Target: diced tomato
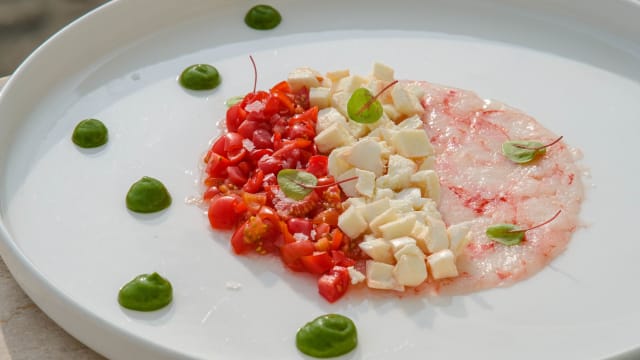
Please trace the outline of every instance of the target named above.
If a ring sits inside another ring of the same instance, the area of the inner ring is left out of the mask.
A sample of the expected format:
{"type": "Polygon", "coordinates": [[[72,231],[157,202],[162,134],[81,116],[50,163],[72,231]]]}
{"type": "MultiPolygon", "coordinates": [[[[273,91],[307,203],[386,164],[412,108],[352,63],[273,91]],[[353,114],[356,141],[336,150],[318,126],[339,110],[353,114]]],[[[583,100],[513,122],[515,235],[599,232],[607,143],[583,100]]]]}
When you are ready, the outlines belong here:
{"type": "Polygon", "coordinates": [[[242,254],[247,252],[251,250],[251,246],[247,243],[245,243],[244,238],[244,233],[247,226],[247,221],[237,228],[232,236],[230,241],[232,248],[236,254],[242,254]]]}
{"type": "Polygon", "coordinates": [[[226,126],[228,131],[236,132],[239,126],[245,119],[247,114],[245,110],[239,105],[241,104],[237,104],[232,106],[227,110],[226,117],[226,126]]]}
{"type": "Polygon", "coordinates": [[[335,228],[332,232],[332,235],[331,246],[333,250],[336,250],[340,248],[343,242],[344,236],[345,236],[339,228],[335,228]]]}
{"type": "Polygon", "coordinates": [[[252,134],[252,141],[256,149],[263,149],[272,148],[273,144],[271,140],[272,135],[271,132],[265,129],[259,128],[252,134]]]}
{"type": "Polygon", "coordinates": [[[353,259],[348,257],[343,251],[339,250],[332,250],[331,252],[331,256],[333,259],[335,265],[338,266],[347,267],[354,266],[357,262],[353,259]]]}
{"type": "Polygon", "coordinates": [[[319,275],[323,274],[328,271],[333,267],[333,260],[331,256],[325,251],[321,252],[315,252],[311,255],[303,256],[300,258],[302,263],[307,271],[313,274],[319,275]]]}
{"type": "Polygon", "coordinates": [[[272,87],[270,90],[271,93],[277,91],[285,93],[290,93],[291,91],[291,89],[289,83],[285,80],[283,80],[272,87]]]}
{"type": "Polygon", "coordinates": [[[336,301],[344,295],[347,290],[350,283],[350,278],[347,268],[340,266],[334,266],[328,273],[321,276],[318,280],[318,290],[321,296],[322,296],[328,301],[332,303],[336,301]]]}
{"type": "Polygon", "coordinates": [[[210,157],[207,166],[205,170],[209,176],[217,178],[226,177],[227,173],[227,168],[230,164],[229,160],[223,156],[216,153],[213,153],[210,157]]]}
{"type": "Polygon", "coordinates": [[[266,155],[259,159],[257,166],[262,170],[264,174],[277,174],[283,167],[282,160],[276,158],[271,155],[266,155]]]}
{"type": "Polygon", "coordinates": [[[264,156],[267,155],[272,155],[274,150],[270,149],[255,149],[250,152],[249,156],[251,160],[254,165],[257,165],[259,160],[264,156]]]}
{"type": "Polygon", "coordinates": [[[262,189],[262,184],[264,180],[264,173],[261,169],[257,169],[254,173],[247,181],[242,188],[244,192],[255,193],[262,189]]]}
{"type": "Polygon", "coordinates": [[[267,197],[266,193],[253,193],[244,191],[242,195],[243,200],[245,203],[250,214],[257,214],[261,208],[261,207],[265,205],[267,201],[267,197]]]}
{"type": "Polygon", "coordinates": [[[269,124],[261,120],[254,120],[249,118],[241,123],[238,128],[238,133],[244,137],[248,139],[252,139],[254,133],[259,129],[269,130],[269,124]]]}
{"type": "Polygon", "coordinates": [[[326,224],[332,226],[337,226],[340,213],[337,209],[331,208],[324,210],[313,217],[313,223],[318,224],[326,224]]]}
{"type": "Polygon", "coordinates": [[[247,181],[248,180],[247,178],[242,171],[238,166],[229,166],[227,169],[229,180],[235,185],[239,187],[244,185],[247,181]]]}
{"type": "Polygon", "coordinates": [[[306,171],[314,175],[319,179],[326,177],[328,173],[328,157],[323,155],[314,155],[309,158],[307,165],[306,171]]]}
{"type": "Polygon", "coordinates": [[[304,271],[305,268],[301,261],[301,257],[305,256],[312,255],[315,250],[315,246],[312,242],[308,240],[302,241],[296,241],[284,244],[280,249],[282,260],[286,266],[295,271],[304,271]]]}
{"type": "Polygon", "coordinates": [[[238,222],[241,218],[241,214],[246,210],[246,206],[238,196],[225,195],[213,199],[208,210],[208,216],[211,226],[216,229],[232,229],[238,222]]]}
{"type": "Polygon", "coordinates": [[[203,200],[209,200],[220,193],[220,191],[218,187],[216,186],[211,186],[204,192],[203,196],[203,200]]]}
{"type": "Polygon", "coordinates": [[[311,221],[307,219],[299,218],[295,217],[288,220],[287,224],[289,230],[292,234],[301,233],[305,235],[310,238],[311,236],[311,230],[313,229],[313,225],[311,221]]]}

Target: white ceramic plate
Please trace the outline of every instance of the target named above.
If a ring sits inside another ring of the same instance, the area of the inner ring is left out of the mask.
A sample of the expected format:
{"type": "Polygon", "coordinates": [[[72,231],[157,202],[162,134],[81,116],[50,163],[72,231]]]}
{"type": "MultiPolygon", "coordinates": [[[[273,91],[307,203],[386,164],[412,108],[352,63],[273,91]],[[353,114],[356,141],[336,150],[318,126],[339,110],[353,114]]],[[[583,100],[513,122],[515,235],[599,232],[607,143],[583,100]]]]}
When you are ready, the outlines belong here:
{"type": "Polygon", "coordinates": [[[360,345],[347,359],[430,358],[462,359],[467,357],[501,359],[602,358],[633,349],[640,341],[640,321],[637,256],[640,246],[636,235],[639,164],[636,158],[640,119],[640,9],[638,1],[417,1],[272,1],[284,16],[283,24],[271,32],[248,29],[241,19],[253,2],[201,0],[121,0],[109,4],[69,26],[33,54],[12,77],[0,99],[0,252],[20,285],[45,312],[78,339],[110,358],[159,359],[163,358],[266,359],[301,358],[293,343],[297,328],[320,313],[337,312],[351,317],[359,327],[360,345]],[[397,78],[421,79],[474,90],[484,97],[499,99],[529,113],[584,152],[584,165],[588,166],[587,197],[581,216],[587,226],[576,234],[567,251],[541,273],[512,287],[448,299],[347,296],[336,304],[328,304],[317,295],[313,279],[284,271],[278,261],[231,256],[226,235],[210,231],[203,211],[185,201],[199,194],[199,162],[225,111],[224,99],[250,91],[253,80],[248,55],[252,53],[259,67],[259,87],[265,88],[285,78],[289,70],[306,64],[323,72],[346,67],[365,75],[375,59],[395,67],[397,78]],[[117,289],[136,274],[158,270],[173,282],[176,299],[168,309],[146,315],[124,310],[116,302],[117,289]],[[155,216],[136,216],[125,209],[123,199],[130,184],[145,174],[163,180],[176,200],[169,210],[155,216]],[[182,68],[200,61],[216,65],[224,80],[219,89],[199,95],[182,90],[175,81],[182,68]],[[81,151],[68,140],[75,124],[87,116],[102,119],[110,129],[110,143],[99,151],[81,151]]]}

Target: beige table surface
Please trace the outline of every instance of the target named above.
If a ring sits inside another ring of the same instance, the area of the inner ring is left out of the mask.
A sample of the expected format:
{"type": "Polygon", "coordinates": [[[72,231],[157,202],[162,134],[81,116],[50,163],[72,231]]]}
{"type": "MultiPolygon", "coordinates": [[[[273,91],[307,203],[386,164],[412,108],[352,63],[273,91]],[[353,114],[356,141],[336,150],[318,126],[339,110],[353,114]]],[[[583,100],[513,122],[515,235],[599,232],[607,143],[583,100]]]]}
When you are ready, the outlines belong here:
{"type": "MultiPolygon", "coordinates": [[[[80,359],[104,359],[102,357],[73,338],[43,313],[25,294],[13,278],[4,262],[0,258],[0,360],[28,360],[67,359],[71,360],[80,359]]],[[[6,78],[0,78],[0,90],[6,82],[6,78]]]]}

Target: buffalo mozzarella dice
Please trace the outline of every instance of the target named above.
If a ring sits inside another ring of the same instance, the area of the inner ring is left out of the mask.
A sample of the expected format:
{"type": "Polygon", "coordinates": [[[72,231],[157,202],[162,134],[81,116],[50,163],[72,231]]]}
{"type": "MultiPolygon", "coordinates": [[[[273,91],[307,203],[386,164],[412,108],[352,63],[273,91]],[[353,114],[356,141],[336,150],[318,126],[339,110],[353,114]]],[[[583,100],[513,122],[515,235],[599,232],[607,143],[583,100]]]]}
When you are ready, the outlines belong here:
{"type": "Polygon", "coordinates": [[[392,137],[392,143],[398,154],[408,158],[426,157],[435,154],[425,130],[420,129],[400,129],[392,137]]]}
{"type": "Polygon", "coordinates": [[[360,249],[370,257],[374,260],[380,262],[390,264],[395,264],[391,243],[383,239],[379,238],[369,237],[364,241],[359,244],[360,249]]]}
{"type": "Polygon", "coordinates": [[[341,230],[348,236],[353,239],[357,238],[359,236],[367,230],[368,226],[367,222],[364,219],[357,207],[350,207],[340,215],[338,219],[338,225],[341,230]]]}
{"type": "Polygon", "coordinates": [[[423,256],[421,256],[410,254],[401,254],[399,257],[393,271],[393,275],[398,283],[405,286],[417,286],[426,280],[428,276],[426,264],[423,256]]]}
{"type": "Polygon", "coordinates": [[[371,288],[380,289],[391,290],[404,291],[404,286],[398,283],[394,275],[394,266],[392,265],[372,260],[366,261],[366,268],[367,286],[371,288]]]}
{"type": "Polygon", "coordinates": [[[455,262],[455,256],[450,249],[444,249],[432,254],[427,257],[427,262],[433,278],[437,280],[440,279],[458,276],[457,268],[455,262]]]}
{"type": "Polygon", "coordinates": [[[309,89],[320,86],[319,78],[322,76],[316,71],[310,68],[306,67],[301,67],[303,68],[298,68],[289,73],[287,81],[292,91],[292,92],[296,92],[305,87],[309,89]]]}

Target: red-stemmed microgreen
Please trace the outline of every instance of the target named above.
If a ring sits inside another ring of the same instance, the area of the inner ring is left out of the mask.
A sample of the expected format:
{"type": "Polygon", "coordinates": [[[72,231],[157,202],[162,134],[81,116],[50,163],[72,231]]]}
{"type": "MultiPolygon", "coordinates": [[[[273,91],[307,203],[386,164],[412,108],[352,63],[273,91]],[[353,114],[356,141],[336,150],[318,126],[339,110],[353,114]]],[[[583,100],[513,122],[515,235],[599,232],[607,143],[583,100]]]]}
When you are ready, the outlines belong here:
{"type": "Polygon", "coordinates": [[[350,119],[356,122],[365,124],[374,123],[379,120],[383,113],[383,105],[377,100],[380,95],[394,85],[398,83],[397,79],[387,85],[375,95],[372,95],[370,91],[365,88],[360,88],[354,91],[349,100],[347,106],[348,115],[350,119]]]}
{"type": "Polygon", "coordinates": [[[556,144],[562,140],[563,136],[561,136],[547,144],[543,144],[537,141],[519,140],[507,141],[502,144],[502,149],[503,155],[513,162],[521,164],[530,162],[537,157],[545,154],[547,148],[556,144]]]}
{"type": "Polygon", "coordinates": [[[312,174],[306,171],[294,169],[283,169],[278,172],[277,177],[277,181],[280,188],[286,196],[294,200],[303,200],[312,190],[327,188],[334,185],[338,185],[346,182],[356,180],[357,176],[352,177],[326,184],[318,185],[318,179],[312,174]]]}
{"type": "Polygon", "coordinates": [[[249,55],[249,58],[252,64],[253,69],[254,73],[254,77],[253,92],[251,93],[255,93],[257,88],[257,78],[258,80],[257,67],[255,61],[252,55],[249,55]]]}
{"type": "Polygon", "coordinates": [[[558,210],[552,217],[541,223],[525,229],[521,229],[517,226],[513,224],[500,224],[489,226],[486,231],[486,235],[492,240],[507,246],[517,245],[523,240],[526,232],[536,229],[548,224],[556,219],[560,214],[562,210],[558,210]]]}

